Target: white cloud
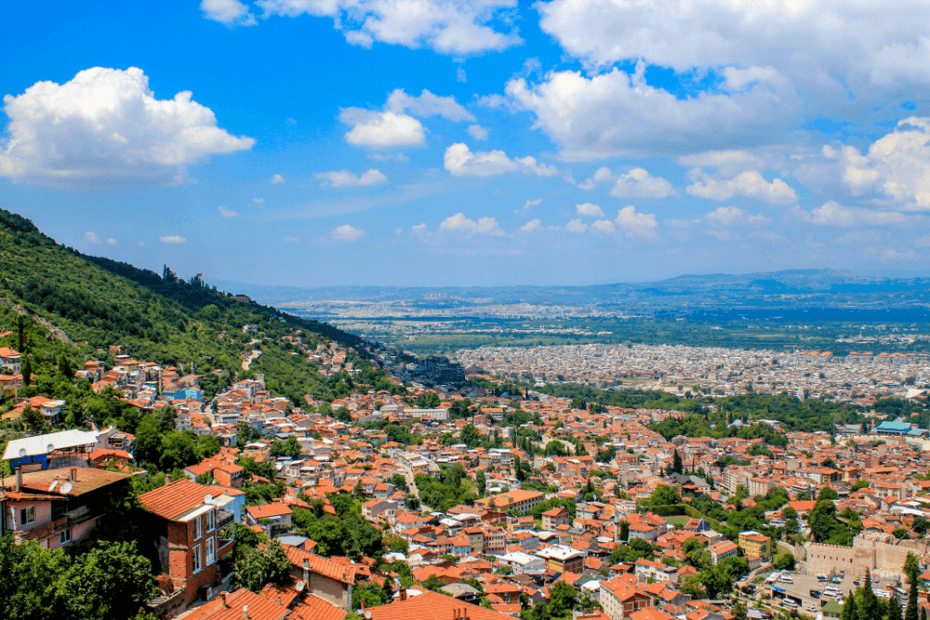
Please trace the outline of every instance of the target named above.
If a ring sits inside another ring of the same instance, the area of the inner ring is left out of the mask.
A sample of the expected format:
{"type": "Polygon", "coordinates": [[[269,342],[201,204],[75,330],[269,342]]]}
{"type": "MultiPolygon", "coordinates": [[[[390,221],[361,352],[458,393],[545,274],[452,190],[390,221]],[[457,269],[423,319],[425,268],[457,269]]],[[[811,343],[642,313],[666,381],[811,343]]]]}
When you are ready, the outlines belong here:
{"type": "Polygon", "coordinates": [[[192,101],[190,91],[178,92],[173,99],[157,101],[142,70],[134,67],[122,71],[97,67],[82,71],[72,80],[62,85],[51,82],[37,82],[20,96],[4,96],[4,110],[10,119],[7,131],[9,138],[0,144],[0,175],[15,180],[62,187],[94,188],[121,181],[161,182],[171,178],[182,179],[185,166],[217,154],[225,154],[251,149],[254,139],[234,136],[219,128],[212,110],[192,101]]]}
{"type": "Polygon", "coordinates": [[[97,244],[103,243],[99,238],[96,233],[92,232],[85,232],[84,237],[85,241],[92,243],[97,244]]]}
{"type": "Polygon", "coordinates": [[[540,28],[555,38],[567,52],[591,65],[608,66],[618,61],[642,59],[648,64],[668,67],[679,72],[727,67],[725,86],[736,89],[758,80],[771,80],[773,74],[783,75],[814,96],[814,103],[827,102],[841,105],[848,101],[850,92],[860,95],[892,89],[905,93],[904,84],[927,84],[930,79],[930,43],[925,26],[930,20],[930,4],[917,0],[891,4],[871,0],[837,3],[830,0],[799,0],[789,4],[766,2],[734,2],[730,0],[699,0],[684,3],[677,0],[653,0],[645,3],[620,0],[557,0],[533,5],[541,12],[540,28]]]}
{"type": "Polygon", "coordinates": [[[334,171],[318,173],[313,176],[324,180],[323,186],[327,184],[335,188],[359,186],[368,186],[386,183],[388,180],[386,176],[377,169],[370,169],[359,176],[346,170],[334,171]]]}
{"type": "Polygon", "coordinates": [[[751,215],[742,209],[735,207],[719,207],[719,208],[707,214],[706,219],[713,224],[724,227],[750,225],[754,226],[768,223],[771,220],[761,215],[751,215]]]}
{"type": "Polygon", "coordinates": [[[170,236],[160,236],[159,238],[162,243],[171,244],[182,244],[187,242],[186,238],[176,235],[172,235],[170,236]]]}
{"type": "Polygon", "coordinates": [[[234,210],[230,209],[224,206],[218,206],[218,210],[220,214],[223,218],[232,218],[237,216],[239,214],[234,210]]]}
{"type": "Polygon", "coordinates": [[[426,223],[422,223],[417,225],[413,225],[411,229],[414,234],[421,235],[426,233],[428,229],[426,223]]]}
{"type": "Polygon", "coordinates": [[[612,181],[614,177],[609,167],[600,167],[595,171],[594,175],[579,186],[581,189],[591,190],[595,188],[598,184],[612,181]]]}
{"type": "Polygon", "coordinates": [[[591,230],[598,233],[605,234],[616,234],[616,228],[614,223],[609,220],[604,219],[598,220],[591,224],[591,230]]]}
{"type": "Polygon", "coordinates": [[[280,184],[285,183],[285,181],[284,177],[280,174],[274,174],[271,178],[269,182],[272,184],[280,184]]]}
{"type": "Polygon", "coordinates": [[[456,80],[463,83],[467,82],[467,75],[463,67],[459,66],[456,73],[456,80]]]}
{"type": "Polygon", "coordinates": [[[288,243],[299,243],[300,239],[298,237],[290,236],[286,236],[285,238],[284,236],[284,241],[288,243]]]}
{"type": "Polygon", "coordinates": [[[628,237],[635,237],[649,239],[657,239],[656,229],[658,225],[654,214],[650,214],[638,213],[632,205],[619,210],[615,223],[619,229],[624,231],[628,237]]]}
{"type": "Polygon", "coordinates": [[[364,231],[347,224],[335,228],[331,233],[331,234],[335,239],[345,241],[354,241],[363,235],[364,235],[364,231]]]}
{"type": "Polygon", "coordinates": [[[253,199],[249,206],[251,208],[260,209],[264,209],[265,205],[265,200],[262,198],[253,198],[253,199]]]}
{"type": "Polygon", "coordinates": [[[558,174],[557,168],[538,163],[536,159],[530,156],[510,160],[503,151],[495,150],[488,152],[471,152],[468,146],[463,143],[456,143],[446,149],[444,159],[444,166],[453,176],[462,177],[466,176],[485,177],[519,171],[525,174],[540,176],[552,176],[558,174]]]}
{"type": "Polygon", "coordinates": [[[541,204],[542,199],[531,199],[533,200],[527,199],[522,208],[515,210],[515,213],[524,213],[528,212],[532,208],[541,204]]]}
{"type": "Polygon", "coordinates": [[[404,114],[408,112],[413,116],[424,117],[439,116],[454,122],[468,121],[475,122],[475,117],[462,106],[456,102],[453,96],[437,96],[424,88],[420,96],[416,97],[406,94],[403,89],[395,89],[388,97],[385,109],[396,114],[404,114]]]}
{"type": "Polygon", "coordinates": [[[514,32],[502,32],[495,28],[499,23],[507,23],[507,11],[516,7],[517,0],[367,0],[259,0],[255,3],[262,8],[266,17],[272,15],[294,17],[304,14],[333,19],[335,27],[343,33],[349,43],[370,47],[374,41],[414,48],[428,47],[441,54],[462,55],[501,50],[523,42],[514,32]]]}
{"type": "Polygon", "coordinates": [[[797,196],[794,190],[781,179],[776,178],[769,184],[758,171],[746,171],[731,179],[719,180],[706,175],[699,175],[703,178],[686,188],[687,193],[694,196],[721,201],[727,200],[735,196],[740,196],[763,201],[772,204],[791,204],[797,201],[797,196]]]}
{"type": "Polygon", "coordinates": [[[776,130],[783,131],[786,119],[794,120],[797,97],[793,91],[780,85],[776,88],[766,83],[755,84],[752,88],[734,93],[701,93],[684,99],[646,83],[644,63],[639,63],[632,75],[616,68],[607,73],[586,77],[579,71],[549,72],[541,83],[530,85],[524,77],[508,81],[506,92],[519,108],[531,111],[536,117],[533,127],[544,132],[561,147],[561,156],[568,160],[583,161],[615,156],[677,155],[683,153],[729,148],[736,144],[753,144],[773,138],[776,130]]]}
{"type": "Polygon", "coordinates": [[[463,213],[458,213],[453,216],[448,217],[439,225],[439,232],[455,232],[462,233],[469,237],[480,234],[492,236],[502,236],[505,234],[494,217],[484,217],[480,218],[476,221],[468,219],[463,213]]]}
{"type": "Polygon", "coordinates": [[[672,185],[664,178],[651,176],[644,168],[634,168],[626,174],[620,175],[611,191],[611,196],[628,198],[632,197],[645,198],[664,198],[675,195],[675,191],[672,185]]]}
{"type": "Polygon", "coordinates": [[[409,157],[402,153],[389,154],[381,153],[373,152],[375,153],[367,153],[367,158],[378,161],[393,161],[404,162],[409,161],[409,157]]]}
{"type": "Polygon", "coordinates": [[[758,170],[772,167],[767,160],[758,154],[744,150],[719,150],[677,157],[677,163],[684,166],[703,168],[708,167],[717,169],[721,176],[734,177],[747,170],[758,170]]]}
{"type": "Polygon", "coordinates": [[[592,203],[576,204],[576,212],[580,215],[590,217],[598,217],[603,218],[605,214],[600,206],[592,203]]]}
{"type": "Polygon", "coordinates": [[[251,26],[257,24],[255,16],[249,12],[249,7],[238,0],[202,0],[200,7],[206,18],[215,21],[222,23],[228,26],[240,25],[245,26],[251,26]]]}
{"type": "Polygon", "coordinates": [[[582,233],[586,232],[588,228],[587,224],[583,223],[581,219],[571,219],[565,227],[565,230],[571,233],[582,233]]]}
{"type": "Polygon", "coordinates": [[[533,219],[524,225],[519,228],[519,231],[523,233],[530,233],[542,230],[541,220],[537,219],[533,219]]]}
{"type": "Polygon", "coordinates": [[[388,111],[383,112],[371,111],[358,108],[347,108],[340,111],[340,122],[354,127],[343,136],[347,142],[354,145],[380,149],[421,145],[425,140],[425,132],[423,126],[417,119],[405,114],[398,114],[388,111]]]}
{"type": "Polygon", "coordinates": [[[843,168],[843,180],[854,195],[872,192],[880,193],[906,209],[917,210],[930,210],[930,118],[911,117],[901,121],[895,131],[884,136],[872,144],[864,156],[853,145],[836,148],[824,146],[824,155],[829,159],[839,160],[843,168]]]}
{"type": "Polygon", "coordinates": [[[484,141],[488,140],[489,134],[489,130],[478,125],[472,125],[468,127],[468,132],[471,137],[477,140],[484,141]]]}
{"type": "Polygon", "coordinates": [[[913,222],[915,218],[907,216],[899,212],[887,211],[875,211],[868,209],[841,206],[838,202],[830,200],[820,207],[814,209],[808,214],[799,209],[798,214],[805,220],[818,225],[830,226],[849,227],[861,225],[895,225],[900,226],[913,222]]]}

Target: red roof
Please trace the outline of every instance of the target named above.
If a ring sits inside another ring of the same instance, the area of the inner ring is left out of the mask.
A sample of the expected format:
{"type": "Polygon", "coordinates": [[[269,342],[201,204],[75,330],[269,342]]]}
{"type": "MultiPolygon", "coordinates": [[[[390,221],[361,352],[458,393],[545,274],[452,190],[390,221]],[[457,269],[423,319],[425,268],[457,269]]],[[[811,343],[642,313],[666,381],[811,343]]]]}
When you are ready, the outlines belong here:
{"type": "Polygon", "coordinates": [[[402,601],[398,600],[390,604],[369,609],[371,620],[454,620],[454,618],[468,618],[468,620],[512,620],[511,616],[460,601],[451,597],[429,591],[402,601]]]}
{"type": "Polygon", "coordinates": [[[169,520],[179,517],[203,504],[206,496],[213,495],[217,491],[207,486],[201,485],[187,479],[181,479],[141,495],[139,499],[141,504],[152,513],[169,520]]]}

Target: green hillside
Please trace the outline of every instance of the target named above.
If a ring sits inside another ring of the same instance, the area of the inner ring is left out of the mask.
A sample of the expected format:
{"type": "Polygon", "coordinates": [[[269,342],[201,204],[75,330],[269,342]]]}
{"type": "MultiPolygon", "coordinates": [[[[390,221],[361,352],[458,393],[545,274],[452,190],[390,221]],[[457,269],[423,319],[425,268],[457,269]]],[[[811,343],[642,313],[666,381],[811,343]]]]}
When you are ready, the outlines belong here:
{"type": "MultiPolygon", "coordinates": [[[[166,267],[162,275],[108,259],[88,256],[63,246],[41,233],[28,219],[0,209],[0,300],[23,306],[31,314],[47,320],[67,334],[86,357],[99,357],[97,350],[123,344],[135,358],[183,367],[184,371],[204,375],[206,393],[211,394],[236,373],[242,378],[264,372],[269,389],[301,404],[306,393],[326,401],[345,393],[344,377],[325,379],[285,337],[299,335],[310,348],[332,340],[348,347],[357,347],[364,341],[324,323],[297,318],[255,303],[238,301],[195,278],[184,282],[166,267]],[[244,372],[241,366],[243,351],[260,348],[263,354],[244,372]],[[244,334],[242,325],[257,324],[260,334],[244,334]],[[209,371],[220,368],[231,372],[223,378],[209,371]]],[[[386,380],[378,373],[365,372],[362,379],[383,384],[386,380]]],[[[0,328],[13,329],[9,323],[0,328]]]]}

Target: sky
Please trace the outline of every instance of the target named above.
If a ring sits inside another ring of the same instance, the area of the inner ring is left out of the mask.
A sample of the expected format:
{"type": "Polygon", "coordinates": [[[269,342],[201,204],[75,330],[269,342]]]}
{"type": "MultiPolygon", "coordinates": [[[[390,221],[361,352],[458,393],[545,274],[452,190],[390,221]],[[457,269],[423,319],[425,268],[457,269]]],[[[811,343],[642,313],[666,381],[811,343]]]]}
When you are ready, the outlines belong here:
{"type": "Polygon", "coordinates": [[[78,3],[53,1],[6,6],[0,28],[0,207],[30,217],[42,231],[69,247],[159,271],[166,264],[183,277],[201,273],[209,280],[296,286],[363,285],[567,285],[652,280],[685,274],[831,268],[874,273],[927,271],[930,245],[930,6],[925,0],[878,1],[566,0],[530,3],[505,0],[175,0],[78,3]]]}

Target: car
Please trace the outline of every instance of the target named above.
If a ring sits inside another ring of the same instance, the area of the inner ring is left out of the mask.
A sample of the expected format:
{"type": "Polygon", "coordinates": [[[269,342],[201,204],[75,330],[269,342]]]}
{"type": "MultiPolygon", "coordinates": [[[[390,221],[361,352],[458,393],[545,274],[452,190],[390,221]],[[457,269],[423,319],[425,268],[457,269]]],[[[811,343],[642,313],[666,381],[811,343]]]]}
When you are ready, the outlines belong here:
{"type": "Polygon", "coordinates": [[[827,581],[827,576],[822,574],[818,574],[820,575],[817,575],[817,580],[820,582],[827,581]]]}
{"type": "Polygon", "coordinates": [[[810,597],[819,599],[821,596],[821,591],[816,589],[811,589],[809,592],[810,597]]]}
{"type": "Polygon", "coordinates": [[[816,605],[812,604],[808,604],[805,608],[807,611],[814,612],[818,611],[818,609],[816,605]]]}
{"type": "Polygon", "coordinates": [[[785,607],[794,609],[799,607],[799,604],[795,601],[791,599],[785,599],[783,603],[784,608],[785,607]]]}
{"type": "Polygon", "coordinates": [[[841,577],[837,576],[832,579],[832,583],[837,584],[841,584],[843,580],[841,577]]]}
{"type": "Polygon", "coordinates": [[[793,583],[793,579],[791,575],[783,574],[779,579],[780,582],[789,583],[793,583]]]}

